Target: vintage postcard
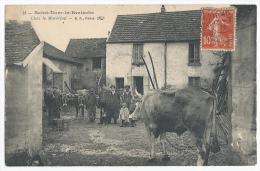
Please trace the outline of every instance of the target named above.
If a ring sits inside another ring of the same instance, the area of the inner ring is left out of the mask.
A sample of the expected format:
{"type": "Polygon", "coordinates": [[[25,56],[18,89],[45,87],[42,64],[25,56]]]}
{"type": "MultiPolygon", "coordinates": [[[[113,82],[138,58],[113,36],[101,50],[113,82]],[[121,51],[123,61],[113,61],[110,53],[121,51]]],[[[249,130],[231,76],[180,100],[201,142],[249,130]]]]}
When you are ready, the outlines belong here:
{"type": "Polygon", "coordinates": [[[4,68],[5,90],[4,138],[5,142],[5,167],[18,166],[195,166],[199,165],[220,166],[253,166],[257,164],[256,115],[256,59],[257,5],[253,4],[217,4],[203,5],[187,4],[180,5],[172,4],[148,4],[72,5],[5,5],[5,64],[4,68]]]}

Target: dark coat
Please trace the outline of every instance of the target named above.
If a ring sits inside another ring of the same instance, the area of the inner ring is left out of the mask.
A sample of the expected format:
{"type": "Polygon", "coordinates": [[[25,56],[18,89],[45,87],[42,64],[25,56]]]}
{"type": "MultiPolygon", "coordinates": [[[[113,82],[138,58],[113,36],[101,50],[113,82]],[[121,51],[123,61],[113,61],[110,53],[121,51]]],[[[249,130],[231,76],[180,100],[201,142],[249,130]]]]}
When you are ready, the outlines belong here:
{"type": "Polygon", "coordinates": [[[86,108],[92,108],[96,107],[97,103],[97,99],[95,93],[89,93],[86,98],[86,102],[85,105],[86,103],[86,108]]]}
{"type": "Polygon", "coordinates": [[[50,106],[51,114],[51,118],[60,118],[60,111],[62,104],[62,99],[61,95],[55,94],[57,95],[53,95],[50,100],[50,106]]]}
{"type": "Polygon", "coordinates": [[[116,91],[113,95],[112,92],[108,92],[106,95],[105,100],[105,111],[109,116],[113,117],[118,118],[119,114],[120,106],[120,97],[118,93],[116,91]]]}

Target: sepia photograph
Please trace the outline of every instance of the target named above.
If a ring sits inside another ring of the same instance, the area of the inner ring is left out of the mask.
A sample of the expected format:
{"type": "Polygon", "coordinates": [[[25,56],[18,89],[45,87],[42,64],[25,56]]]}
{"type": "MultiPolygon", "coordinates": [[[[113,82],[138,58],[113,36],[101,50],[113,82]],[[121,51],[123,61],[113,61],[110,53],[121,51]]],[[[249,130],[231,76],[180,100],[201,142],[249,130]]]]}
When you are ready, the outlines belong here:
{"type": "Polygon", "coordinates": [[[253,166],[257,165],[257,130],[256,111],[257,85],[256,80],[257,66],[257,4],[179,4],[68,4],[8,4],[4,5],[4,98],[4,136],[4,163],[6,167],[19,166],[253,166]]]}

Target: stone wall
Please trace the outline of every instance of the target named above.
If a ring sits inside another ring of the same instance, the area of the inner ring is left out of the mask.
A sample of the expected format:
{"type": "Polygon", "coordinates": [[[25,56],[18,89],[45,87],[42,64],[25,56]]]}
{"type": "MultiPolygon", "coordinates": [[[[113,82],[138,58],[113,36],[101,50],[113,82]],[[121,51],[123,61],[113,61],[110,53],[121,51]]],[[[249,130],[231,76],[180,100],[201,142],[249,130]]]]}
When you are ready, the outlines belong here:
{"type": "Polygon", "coordinates": [[[54,59],[50,60],[62,71],[64,72],[63,75],[63,81],[62,86],[63,84],[63,90],[67,92],[68,92],[68,90],[65,85],[64,82],[65,81],[67,82],[68,86],[72,87],[71,86],[71,79],[74,78],[80,78],[80,75],[81,69],[79,65],[72,64],[67,62],[57,61],[59,60],[52,60],[54,59]]]}
{"type": "Polygon", "coordinates": [[[5,153],[7,156],[16,152],[20,150],[28,151],[32,153],[36,152],[40,149],[42,142],[42,99],[38,97],[42,97],[42,47],[34,52],[28,61],[28,64],[25,66],[20,65],[20,66],[11,65],[6,67],[5,92],[6,97],[5,102],[5,153]]]}
{"type": "Polygon", "coordinates": [[[235,150],[239,152],[244,159],[246,163],[251,164],[256,164],[256,6],[239,6],[237,12],[236,50],[232,55],[232,77],[232,106],[233,110],[232,115],[232,133],[233,141],[232,145],[235,150]]]}

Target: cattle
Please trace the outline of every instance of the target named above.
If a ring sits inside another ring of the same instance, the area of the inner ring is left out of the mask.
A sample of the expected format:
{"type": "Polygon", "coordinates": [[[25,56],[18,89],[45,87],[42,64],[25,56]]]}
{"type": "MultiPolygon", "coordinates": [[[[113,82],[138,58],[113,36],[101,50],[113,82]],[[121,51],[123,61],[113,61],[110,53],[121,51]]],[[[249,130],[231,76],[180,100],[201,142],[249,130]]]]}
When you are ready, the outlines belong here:
{"type": "Polygon", "coordinates": [[[215,108],[216,104],[215,96],[199,88],[192,87],[188,87],[178,90],[172,91],[168,91],[156,90],[150,93],[143,97],[142,103],[139,110],[141,116],[143,120],[148,134],[150,145],[150,161],[155,160],[155,141],[158,137],[161,143],[163,154],[163,160],[171,160],[167,153],[165,145],[166,141],[166,132],[171,132],[175,133],[180,136],[186,131],[190,131],[196,142],[196,146],[198,150],[199,154],[198,156],[197,165],[207,165],[210,151],[216,152],[220,150],[217,141],[216,130],[215,125],[215,108]]]}

